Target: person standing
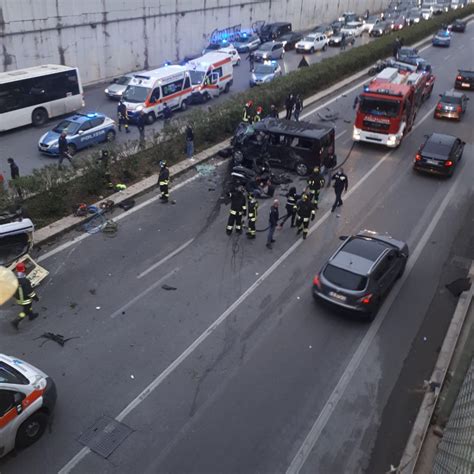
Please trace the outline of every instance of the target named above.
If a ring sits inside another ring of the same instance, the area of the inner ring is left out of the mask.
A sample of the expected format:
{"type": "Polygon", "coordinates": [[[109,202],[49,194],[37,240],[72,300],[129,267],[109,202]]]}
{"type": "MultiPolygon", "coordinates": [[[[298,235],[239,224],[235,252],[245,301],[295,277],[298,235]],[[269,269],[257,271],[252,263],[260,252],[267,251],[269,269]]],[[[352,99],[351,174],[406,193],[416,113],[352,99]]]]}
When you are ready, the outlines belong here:
{"type": "Polygon", "coordinates": [[[120,99],[117,110],[118,118],[118,129],[120,133],[122,129],[122,125],[124,126],[126,133],[130,133],[129,126],[129,120],[128,111],[123,99],[120,99]]]}
{"type": "Polygon", "coordinates": [[[254,52],[249,51],[248,55],[246,59],[249,61],[249,70],[251,73],[254,69],[254,67],[255,57],[254,52]]]}
{"type": "Polygon", "coordinates": [[[295,102],[294,96],[291,92],[286,99],[285,103],[286,113],[285,119],[290,120],[292,116],[295,102]]]}
{"type": "Polygon", "coordinates": [[[346,47],[346,34],[344,33],[342,33],[341,38],[340,47],[341,51],[344,51],[346,47]]]}
{"type": "Polygon", "coordinates": [[[254,117],[253,118],[253,122],[255,123],[261,121],[263,112],[263,108],[260,106],[258,106],[256,110],[256,113],[254,117]]]}
{"type": "Polygon", "coordinates": [[[8,157],[7,161],[10,167],[10,174],[11,180],[16,191],[20,199],[22,199],[22,192],[17,180],[20,178],[20,174],[18,165],[17,165],[12,157],[8,157]]]}
{"type": "Polygon", "coordinates": [[[255,239],[256,235],[256,223],[258,208],[258,202],[256,198],[257,193],[253,192],[248,194],[248,217],[247,234],[247,238],[251,239],[255,239]]]}
{"type": "Polygon", "coordinates": [[[194,133],[192,127],[188,124],[186,127],[186,153],[188,158],[192,160],[194,153],[194,133]]]}
{"type": "Polygon", "coordinates": [[[279,203],[278,199],[275,199],[270,209],[269,220],[269,225],[267,239],[266,247],[270,249],[272,248],[272,244],[276,241],[273,239],[275,230],[277,228],[279,219],[279,203]]]}
{"type": "Polygon", "coordinates": [[[296,216],[297,206],[297,201],[298,199],[296,187],[292,186],[289,190],[285,197],[286,197],[287,201],[285,206],[287,214],[284,220],[281,225],[282,227],[285,221],[291,218],[290,225],[291,228],[295,227],[296,216]]]}
{"type": "Polygon", "coordinates": [[[312,206],[311,220],[314,220],[316,213],[317,208],[318,210],[319,196],[321,188],[324,184],[324,179],[320,172],[320,169],[317,165],[313,170],[308,179],[309,195],[312,206]]]}
{"type": "Polygon", "coordinates": [[[169,170],[167,166],[167,162],[164,160],[160,160],[160,171],[158,181],[160,192],[161,192],[160,199],[163,203],[167,203],[169,199],[169,170]]]}
{"type": "Polygon", "coordinates": [[[17,303],[21,309],[16,319],[10,323],[18,331],[20,323],[21,323],[27,315],[30,321],[38,317],[38,313],[33,312],[32,305],[33,301],[39,301],[39,299],[32,287],[31,283],[26,276],[26,268],[24,262],[19,262],[16,266],[16,270],[18,281],[18,287],[15,296],[17,303]]]}
{"type": "Polygon", "coordinates": [[[139,133],[140,146],[144,146],[145,140],[145,115],[143,110],[141,110],[137,118],[137,126],[139,133]]]}
{"type": "Polygon", "coordinates": [[[66,136],[67,136],[66,130],[62,131],[58,140],[59,162],[58,166],[61,170],[62,164],[64,160],[65,159],[69,160],[70,163],[73,167],[72,158],[69,152],[69,148],[68,143],[66,136]]]}
{"type": "Polygon", "coordinates": [[[337,207],[344,205],[341,197],[343,192],[347,192],[348,186],[348,177],[344,173],[342,168],[331,178],[334,182],[334,187],[336,198],[335,196],[335,201],[330,212],[334,212],[337,207]]]}
{"type": "Polygon", "coordinates": [[[164,103],[163,107],[163,111],[164,127],[168,127],[170,124],[171,119],[172,115],[172,111],[170,107],[169,107],[167,103],[164,103]]]}
{"type": "Polygon", "coordinates": [[[310,201],[309,196],[304,192],[297,204],[297,228],[298,226],[297,235],[303,232],[303,239],[306,239],[309,231],[309,225],[312,209],[312,205],[310,201]]]}
{"type": "Polygon", "coordinates": [[[300,95],[298,94],[295,99],[294,108],[294,115],[295,121],[299,122],[299,117],[301,112],[303,109],[303,102],[300,95]]]}
{"type": "Polygon", "coordinates": [[[244,107],[242,119],[242,122],[251,124],[250,123],[252,122],[251,109],[253,105],[253,103],[250,99],[245,105],[244,107]]]}
{"type": "Polygon", "coordinates": [[[270,107],[270,112],[268,116],[268,117],[275,118],[279,118],[279,115],[277,110],[274,104],[273,103],[270,107]]]}
{"type": "Polygon", "coordinates": [[[244,216],[246,212],[246,199],[244,193],[244,188],[241,186],[239,186],[230,193],[231,205],[226,231],[227,235],[231,235],[235,225],[236,232],[240,234],[242,231],[242,216],[244,216]]]}
{"type": "Polygon", "coordinates": [[[400,38],[397,36],[394,42],[393,47],[393,56],[397,61],[398,57],[398,54],[401,47],[402,46],[400,38]]]}

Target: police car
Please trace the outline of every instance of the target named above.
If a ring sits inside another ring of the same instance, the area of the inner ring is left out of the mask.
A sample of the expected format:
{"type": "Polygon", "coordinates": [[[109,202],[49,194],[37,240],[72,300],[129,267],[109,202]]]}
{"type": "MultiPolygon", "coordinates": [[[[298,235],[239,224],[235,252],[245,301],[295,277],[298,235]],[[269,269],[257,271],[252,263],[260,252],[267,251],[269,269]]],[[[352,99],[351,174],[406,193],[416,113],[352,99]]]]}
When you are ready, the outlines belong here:
{"type": "Polygon", "coordinates": [[[77,151],[101,142],[111,142],[115,139],[116,133],[116,126],[114,120],[101,113],[92,113],[82,114],[78,113],[61,121],[56,127],[49,131],[40,138],[38,145],[39,151],[51,156],[59,156],[58,139],[62,132],[67,131],[68,150],[71,155],[77,151]]]}
{"type": "Polygon", "coordinates": [[[256,64],[251,74],[250,83],[251,87],[264,83],[270,82],[277,77],[282,76],[282,71],[281,67],[277,61],[266,61],[260,64],[256,64]]]}

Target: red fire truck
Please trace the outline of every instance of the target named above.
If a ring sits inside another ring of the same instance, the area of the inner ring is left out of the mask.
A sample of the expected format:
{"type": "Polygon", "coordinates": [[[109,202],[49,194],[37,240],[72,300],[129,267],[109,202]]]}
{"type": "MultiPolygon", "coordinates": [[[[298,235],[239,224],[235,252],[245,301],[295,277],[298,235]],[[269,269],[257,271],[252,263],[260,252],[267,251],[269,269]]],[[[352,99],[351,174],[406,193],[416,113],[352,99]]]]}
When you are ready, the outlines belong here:
{"type": "Polygon", "coordinates": [[[418,110],[426,96],[426,88],[427,74],[419,72],[404,71],[394,67],[388,67],[379,73],[368,85],[364,86],[364,91],[359,97],[356,118],[353,131],[353,140],[379,144],[394,148],[399,146],[405,134],[411,130],[418,110]]]}

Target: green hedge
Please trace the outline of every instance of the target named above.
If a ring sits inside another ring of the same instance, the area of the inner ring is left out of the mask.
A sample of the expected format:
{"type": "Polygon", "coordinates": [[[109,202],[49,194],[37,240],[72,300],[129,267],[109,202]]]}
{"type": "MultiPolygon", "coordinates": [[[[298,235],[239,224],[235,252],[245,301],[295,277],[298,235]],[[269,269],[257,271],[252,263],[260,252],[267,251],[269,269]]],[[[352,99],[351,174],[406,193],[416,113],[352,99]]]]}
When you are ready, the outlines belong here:
{"type": "MultiPolygon", "coordinates": [[[[307,97],[323,90],[330,86],[386,57],[391,55],[395,36],[399,36],[406,45],[413,44],[437,31],[443,23],[450,23],[456,18],[464,17],[474,13],[474,4],[463,9],[446,13],[359,47],[352,47],[338,55],[324,59],[319,63],[297,70],[270,83],[232,96],[224,103],[215,107],[211,105],[207,114],[197,108],[185,118],[194,128],[196,151],[202,150],[227,138],[233,133],[242,116],[243,104],[250,99],[268,111],[272,103],[282,109],[286,96],[291,92],[307,97]]],[[[24,200],[22,204],[38,228],[70,213],[73,207],[80,202],[91,203],[114,192],[106,186],[108,182],[131,184],[156,172],[159,161],[165,159],[172,164],[184,159],[183,119],[178,116],[175,125],[155,136],[151,147],[131,154],[123,147],[111,147],[112,158],[107,169],[101,164],[94,162],[83,162],[78,177],[74,171],[59,172],[53,164],[20,179],[17,185],[21,187],[24,200]]],[[[0,192],[0,210],[15,204],[12,194],[0,192]]]]}

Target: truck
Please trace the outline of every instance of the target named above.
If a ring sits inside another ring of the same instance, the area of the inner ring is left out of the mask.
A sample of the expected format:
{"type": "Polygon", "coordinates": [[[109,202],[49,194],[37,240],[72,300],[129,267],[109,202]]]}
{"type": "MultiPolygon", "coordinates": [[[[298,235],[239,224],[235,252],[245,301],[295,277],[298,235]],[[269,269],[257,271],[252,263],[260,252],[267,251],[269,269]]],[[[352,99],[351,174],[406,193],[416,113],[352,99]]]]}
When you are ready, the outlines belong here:
{"type": "Polygon", "coordinates": [[[386,146],[390,148],[397,148],[403,140],[404,135],[410,131],[416,118],[417,112],[427,95],[426,85],[427,75],[423,72],[414,72],[407,70],[400,70],[394,67],[388,67],[381,71],[369,84],[364,86],[364,90],[358,99],[355,122],[353,129],[353,140],[357,142],[362,141],[386,146]]]}

